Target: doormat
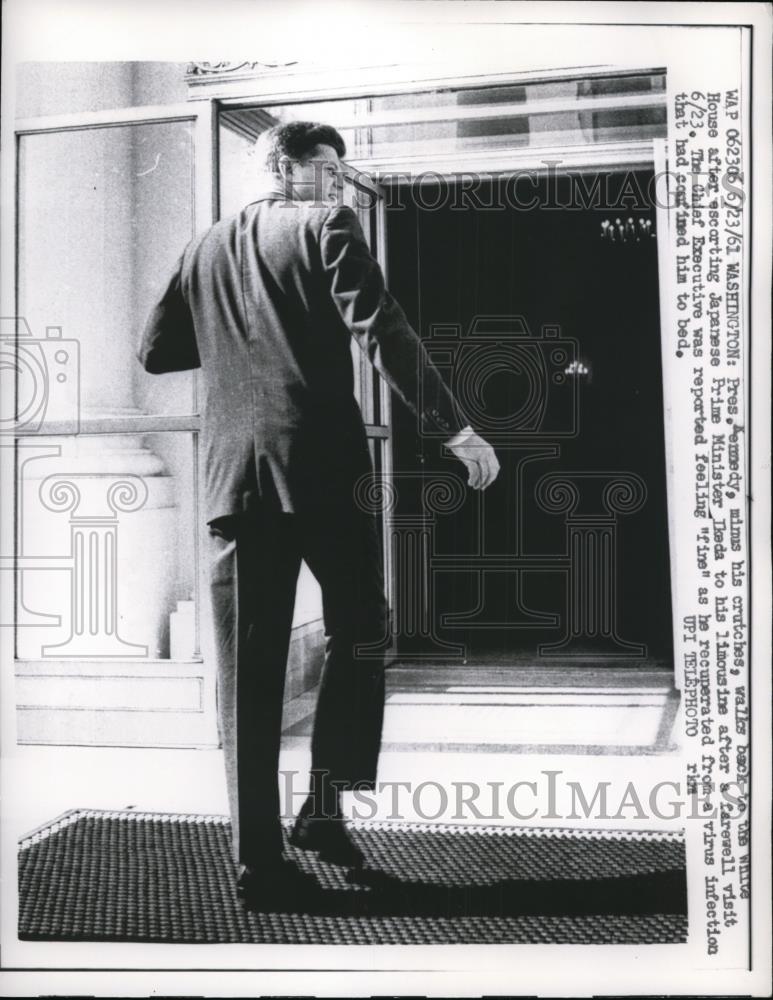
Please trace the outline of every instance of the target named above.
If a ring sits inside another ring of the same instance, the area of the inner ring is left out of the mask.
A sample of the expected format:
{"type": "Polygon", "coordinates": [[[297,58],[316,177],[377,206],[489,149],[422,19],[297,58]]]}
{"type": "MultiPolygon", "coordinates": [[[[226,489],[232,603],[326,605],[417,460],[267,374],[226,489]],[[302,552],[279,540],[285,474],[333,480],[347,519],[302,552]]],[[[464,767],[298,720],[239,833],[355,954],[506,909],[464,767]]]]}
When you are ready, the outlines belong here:
{"type": "Polygon", "coordinates": [[[346,869],[320,861],[316,854],[287,847],[289,857],[318,880],[320,891],[313,904],[299,911],[292,902],[270,912],[245,912],[236,898],[236,871],[230,856],[230,822],[219,816],[73,810],[22,840],[19,853],[19,937],[26,940],[70,940],[188,943],[371,944],[514,943],[638,944],[684,942],[687,931],[684,839],[679,833],[657,833],[464,826],[354,821],[350,826],[352,838],[365,854],[366,864],[362,882],[349,883],[346,869]]]}

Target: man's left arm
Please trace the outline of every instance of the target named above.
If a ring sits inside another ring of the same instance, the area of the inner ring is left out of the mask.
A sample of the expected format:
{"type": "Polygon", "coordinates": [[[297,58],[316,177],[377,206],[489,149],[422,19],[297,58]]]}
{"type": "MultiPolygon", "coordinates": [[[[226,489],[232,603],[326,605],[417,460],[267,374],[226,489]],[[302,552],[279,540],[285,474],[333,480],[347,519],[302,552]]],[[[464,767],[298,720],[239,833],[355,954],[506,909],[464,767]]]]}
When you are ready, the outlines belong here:
{"type": "Polygon", "coordinates": [[[323,265],[328,276],[333,300],[343,321],[371,362],[388,384],[420,419],[422,430],[442,434],[449,438],[471,428],[459,416],[452,395],[401,308],[386,288],[380,266],[370,252],[356,214],[350,207],[340,206],[332,210],[323,224],[320,241],[323,265]]]}

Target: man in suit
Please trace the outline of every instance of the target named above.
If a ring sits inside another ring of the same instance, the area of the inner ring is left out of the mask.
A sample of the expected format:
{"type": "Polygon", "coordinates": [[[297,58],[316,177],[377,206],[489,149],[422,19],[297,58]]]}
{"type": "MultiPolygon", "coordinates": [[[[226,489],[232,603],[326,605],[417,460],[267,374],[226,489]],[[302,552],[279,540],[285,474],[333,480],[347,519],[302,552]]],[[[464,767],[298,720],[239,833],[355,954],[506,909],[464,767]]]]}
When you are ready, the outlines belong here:
{"type": "Polygon", "coordinates": [[[277,780],[285,672],[298,571],[303,558],[321,586],[326,644],[312,739],[313,791],[301,809],[290,837],[291,843],[356,869],[362,857],[345,830],[339,795],[347,787],[374,788],[384,705],[384,660],[356,656],[357,644],[377,643],[387,635],[387,615],[376,523],[354,500],[354,483],[372,468],[362,416],[353,394],[352,335],[396,394],[415,412],[422,429],[448,434],[446,445],[468,467],[470,487],[485,489],[500,468],[492,448],[459,418],[452,396],[386,286],[380,267],[370,252],[354,210],[334,203],[345,144],[333,127],[295,121],[264,132],[256,147],[264,181],[256,199],[235,216],[222,220],[187,246],[146,325],[138,357],[147,371],[156,373],[200,367],[206,507],[212,545],[211,592],[218,661],[218,716],[225,757],[235,857],[242,897],[259,905],[308,889],[306,877],[284,857],[277,780]]]}

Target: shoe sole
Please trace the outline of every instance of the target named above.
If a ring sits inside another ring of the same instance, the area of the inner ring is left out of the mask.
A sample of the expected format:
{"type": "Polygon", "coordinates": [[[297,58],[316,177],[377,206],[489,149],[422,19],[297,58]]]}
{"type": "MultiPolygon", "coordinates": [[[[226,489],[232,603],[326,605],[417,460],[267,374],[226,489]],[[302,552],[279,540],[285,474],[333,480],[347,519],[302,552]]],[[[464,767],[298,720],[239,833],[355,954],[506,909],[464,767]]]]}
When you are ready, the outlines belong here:
{"type": "Polygon", "coordinates": [[[317,853],[320,859],[327,862],[354,869],[358,869],[362,867],[364,862],[364,858],[360,856],[354,859],[350,858],[344,858],[334,852],[330,852],[324,848],[319,848],[308,843],[304,843],[294,831],[288,836],[288,842],[293,846],[301,850],[317,853]]]}

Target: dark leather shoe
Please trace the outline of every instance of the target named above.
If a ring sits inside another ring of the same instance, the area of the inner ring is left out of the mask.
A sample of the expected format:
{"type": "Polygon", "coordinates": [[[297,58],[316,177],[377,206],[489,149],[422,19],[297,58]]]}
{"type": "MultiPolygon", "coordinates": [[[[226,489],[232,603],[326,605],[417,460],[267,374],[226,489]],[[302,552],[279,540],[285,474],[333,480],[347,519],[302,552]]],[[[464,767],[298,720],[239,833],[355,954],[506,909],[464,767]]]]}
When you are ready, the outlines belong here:
{"type": "Polygon", "coordinates": [[[289,843],[301,849],[318,852],[320,859],[336,864],[353,868],[361,868],[364,860],[363,854],[350,838],[342,818],[316,818],[299,815],[289,836],[289,843]]]}
{"type": "Polygon", "coordinates": [[[237,898],[246,909],[261,911],[281,910],[288,911],[299,911],[318,901],[322,890],[314,877],[298,869],[294,863],[281,859],[270,866],[262,866],[258,869],[244,868],[237,879],[237,898]]]}

